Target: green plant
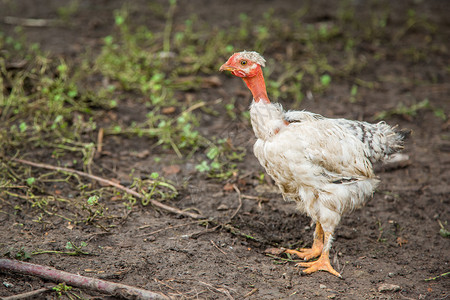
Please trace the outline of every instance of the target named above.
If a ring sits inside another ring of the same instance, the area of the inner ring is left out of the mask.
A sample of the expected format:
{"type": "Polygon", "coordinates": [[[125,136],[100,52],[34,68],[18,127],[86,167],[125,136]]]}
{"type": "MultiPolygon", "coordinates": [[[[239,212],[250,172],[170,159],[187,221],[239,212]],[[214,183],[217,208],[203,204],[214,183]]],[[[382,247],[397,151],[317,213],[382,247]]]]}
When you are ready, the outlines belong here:
{"type": "MultiPolygon", "coordinates": [[[[142,205],[146,206],[150,203],[150,199],[159,199],[163,200],[175,198],[178,194],[178,191],[174,185],[168,180],[164,178],[157,172],[152,172],[146,179],[134,178],[131,187],[135,187],[145,196],[141,201],[142,205]]],[[[135,202],[129,200],[125,205],[130,209],[135,202]]]]}
{"type": "Polygon", "coordinates": [[[433,107],[428,99],[424,99],[424,100],[418,103],[414,103],[409,106],[404,105],[403,103],[399,103],[397,107],[391,110],[378,112],[375,116],[375,120],[380,120],[388,118],[397,115],[402,116],[408,118],[412,118],[417,115],[418,111],[426,109],[430,109],[434,112],[435,116],[443,120],[447,120],[447,117],[443,110],[438,108],[433,107]]]}
{"type": "Polygon", "coordinates": [[[216,143],[212,143],[207,149],[205,153],[206,159],[201,161],[200,163],[196,165],[196,169],[200,172],[207,173],[209,177],[221,179],[226,179],[232,176],[237,174],[237,162],[242,161],[246,153],[244,148],[238,147],[237,148],[230,146],[229,140],[223,139],[219,139],[216,143]]]}
{"type": "Polygon", "coordinates": [[[63,293],[65,295],[72,290],[72,287],[67,285],[64,283],[59,283],[58,285],[52,288],[52,289],[57,293],[58,297],[62,297],[63,293]]]}
{"type": "Polygon", "coordinates": [[[80,1],[78,0],[71,0],[67,5],[61,6],[57,9],[57,13],[60,19],[61,18],[64,22],[68,22],[72,16],[74,16],[79,10],[80,1]]]}
{"type": "Polygon", "coordinates": [[[22,260],[27,260],[31,258],[32,253],[27,252],[24,247],[21,247],[17,253],[15,255],[15,259],[22,260]]]}
{"type": "Polygon", "coordinates": [[[89,224],[93,222],[97,217],[103,217],[104,215],[104,211],[107,210],[103,204],[99,202],[99,196],[95,195],[92,195],[87,199],[86,204],[83,204],[82,209],[88,212],[89,215],[86,217],[85,222],[89,224]]]}
{"type": "MultiPolygon", "coordinates": [[[[445,228],[443,223],[439,220],[438,221],[440,228],[439,233],[442,237],[446,238],[450,238],[450,231],[445,228]]],[[[445,225],[447,225],[446,223],[445,221],[445,225]]]]}

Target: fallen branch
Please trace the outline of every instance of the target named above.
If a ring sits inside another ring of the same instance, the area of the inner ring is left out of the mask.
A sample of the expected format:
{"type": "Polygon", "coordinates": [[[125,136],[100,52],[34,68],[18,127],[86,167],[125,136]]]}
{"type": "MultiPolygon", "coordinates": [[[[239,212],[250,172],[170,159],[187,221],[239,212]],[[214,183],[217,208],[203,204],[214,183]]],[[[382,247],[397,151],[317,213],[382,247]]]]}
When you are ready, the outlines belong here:
{"type": "Polygon", "coordinates": [[[15,260],[5,259],[0,259],[0,270],[9,271],[26,275],[31,275],[56,282],[63,282],[68,285],[92,290],[128,299],[141,299],[145,300],[150,299],[170,299],[164,295],[146,290],[122,284],[74,274],[59,270],[49,267],[15,260]]]}
{"type": "MultiPolygon", "coordinates": [[[[50,165],[46,164],[33,162],[26,160],[16,158],[12,158],[13,161],[24,164],[40,168],[43,168],[63,172],[75,174],[84,177],[97,181],[103,184],[115,187],[123,191],[140,199],[145,199],[145,196],[120,184],[113,181],[73,169],[55,166],[50,165]]],[[[204,217],[195,213],[184,211],[178,209],[164,204],[158,201],[153,199],[147,200],[153,205],[164,210],[177,214],[187,216],[194,219],[200,219],[204,217]]]]}

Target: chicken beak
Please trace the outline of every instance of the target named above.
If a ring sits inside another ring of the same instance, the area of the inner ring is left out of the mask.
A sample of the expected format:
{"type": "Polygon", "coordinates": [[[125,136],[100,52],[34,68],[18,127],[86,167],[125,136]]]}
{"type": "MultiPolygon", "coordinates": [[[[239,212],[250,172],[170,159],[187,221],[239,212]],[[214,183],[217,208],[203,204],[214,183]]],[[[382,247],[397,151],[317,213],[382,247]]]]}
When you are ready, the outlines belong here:
{"type": "Polygon", "coordinates": [[[220,68],[219,71],[229,71],[231,72],[235,70],[236,68],[226,64],[227,63],[223,64],[220,68]]]}

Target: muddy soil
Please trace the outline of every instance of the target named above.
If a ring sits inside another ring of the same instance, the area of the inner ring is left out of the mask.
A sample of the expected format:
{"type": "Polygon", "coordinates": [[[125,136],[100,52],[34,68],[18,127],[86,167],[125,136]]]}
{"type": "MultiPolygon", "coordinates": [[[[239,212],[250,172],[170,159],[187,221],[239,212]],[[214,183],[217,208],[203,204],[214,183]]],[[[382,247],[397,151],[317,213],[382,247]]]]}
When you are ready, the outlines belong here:
{"type": "MultiPolygon", "coordinates": [[[[0,250],[3,255],[10,249],[59,249],[69,241],[88,244],[86,250],[96,255],[72,256],[56,254],[34,255],[29,261],[74,273],[110,280],[155,291],[179,299],[446,299],[450,293],[450,280],[448,276],[428,281],[424,280],[450,271],[450,239],[441,237],[439,221],[444,224],[450,220],[450,123],[437,117],[432,109],[422,109],[412,118],[392,116],[386,122],[413,129],[413,135],[406,145],[404,153],[410,156],[410,164],[399,168],[378,170],[381,183],[373,197],[363,208],[343,217],[337,230],[331,253],[332,264],[344,276],[343,280],[324,272],[302,277],[294,262],[285,261],[266,255],[265,250],[271,247],[297,247],[311,245],[314,228],[309,218],[296,212],[294,203],[285,202],[271,182],[261,182],[258,175],[264,171],[250,151],[255,137],[245,121],[230,124],[230,120],[221,115],[205,121],[201,132],[231,139],[234,144],[247,147],[248,153],[240,167],[240,177],[229,183],[237,186],[242,197],[226,182],[210,179],[195,171],[193,160],[181,161],[170,151],[156,150],[143,158],[129,153],[140,153],[157,141],[141,138],[107,137],[103,151],[109,154],[96,158],[95,163],[99,175],[114,176],[105,170],[115,170],[115,177],[120,180],[120,174],[128,175],[131,171],[147,173],[175,164],[181,168],[178,172],[166,172],[166,176],[178,184],[180,195],[167,204],[183,209],[195,209],[215,222],[207,225],[148,206],[137,205],[108,231],[82,224],[73,227],[61,218],[45,224],[34,222],[35,210],[31,207],[18,213],[8,206],[1,207],[8,214],[0,214],[0,250]],[[155,163],[153,156],[163,157],[160,163],[155,163]]],[[[345,100],[350,83],[335,84],[322,95],[304,100],[301,107],[330,117],[341,117],[371,121],[376,112],[395,108],[399,102],[411,103],[427,99],[434,105],[450,113],[450,38],[450,5],[445,1],[400,1],[392,4],[393,21],[411,7],[423,13],[438,26],[435,38],[442,50],[417,63],[399,60],[395,53],[389,53],[381,60],[367,68],[366,80],[389,79],[380,82],[376,88],[364,90],[358,102],[353,104],[345,100]]],[[[31,42],[37,42],[52,54],[76,61],[89,46],[95,53],[102,45],[101,38],[111,33],[114,27],[114,10],[121,7],[123,1],[80,1],[79,9],[68,26],[25,27],[24,31],[31,42]]],[[[295,1],[231,1],[215,2],[196,0],[179,2],[175,15],[175,25],[195,12],[200,19],[223,28],[237,24],[240,12],[255,18],[272,8],[275,17],[281,19],[301,6],[295,1]]],[[[0,16],[51,19],[56,17],[56,11],[63,1],[0,1],[0,16]]],[[[220,111],[225,102],[217,104],[217,99],[232,95],[239,100],[238,109],[245,110],[250,102],[250,95],[238,79],[219,74],[221,84],[201,91],[203,99],[220,111]]],[[[0,296],[9,296],[40,288],[49,283],[39,278],[0,272],[0,296]]],[[[134,20],[156,29],[164,28],[163,16],[151,15],[147,1],[135,1],[134,20]]],[[[310,21],[331,20],[337,8],[334,2],[311,1],[310,21]]],[[[131,109],[123,109],[117,117],[130,119],[139,107],[130,103],[131,109]]],[[[106,296],[81,289],[84,298],[111,299],[106,296]]],[[[116,215],[125,214],[121,201],[110,206],[116,215]]],[[[420,31],[410,35],[413,43],[422,44],[424,37],[420,31]]],[[[284,51],[282,41],[265,56],[273,56],[284,51]]],[[[355,4],[362,14],[370,1],[360,1],[355,4]]],[[[13,30],[11,25],[0,23],[1,29],[6,32],[13,30]]],[[[39,298],[54,299],[56,294],[42,294],[39,298]]],[[[287,99],[279,99],[286,108],[292,103],[287,99]]],[[[218,67],[228,57],[217,57],[218,67]]]]}

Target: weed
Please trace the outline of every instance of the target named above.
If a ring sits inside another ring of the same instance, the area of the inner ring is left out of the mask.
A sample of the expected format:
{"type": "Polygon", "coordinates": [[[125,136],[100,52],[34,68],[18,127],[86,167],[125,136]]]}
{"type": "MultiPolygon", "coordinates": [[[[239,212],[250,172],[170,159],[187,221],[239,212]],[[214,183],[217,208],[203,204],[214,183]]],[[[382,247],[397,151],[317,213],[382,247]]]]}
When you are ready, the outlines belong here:
{"type": "Polygon", "coordinates": [[[65,249],[69,251],[48,250],[40,250],[31,252],[31,255],[50,254],[61,254],[73,256],[86,255],[90,255],[92,254],[83,250],[87,245],[87,243],[85,242],[81,242],[79,246],[76,245],[72,242],[68,241],[65,246],[65,249]]]}
{"type": "Polygon", "coordinates": [[[69,22],[72,17],[77,13],[79,9],[80,1],[78,0],[73,0],[68,3],[68,4],[64,6],[60,6],[57,10],[57,13],[60,19],[64,22],[69,22]]]}
{"type": "Polygon", "coordinates": [[[411,119],[417,116],[418,111],[426,109],[431,109],[435,116],[445,121],[447,117],[443,109],[433,107],[428,99],[424,99],[424,100],[418,103],[414,103],[409,106],[404,105],[403,103],[399,103],[397,107],[391,110],[378,112],[375,116],[375,120],[380,120],[388,118],[397,115],[402,116],[408,119],[411,119]]]}
{"type": "MultiPolygon", "coordinates": [[[[178,194],[176,187],[168,180],[164,178],[157,172],[152,172],[146,179],[134,178],[133,183],[130,187],[136,187],[145,197],[141,200],[142,205],[146,206],[150,203],[150,199],[158,199],[165,200],[175,198],[178,194]]],[[[128,209],[132,207],[135,202],[129,200],[128,203],[125,203],[128,209]]]]}
{"type": "Polygon", "coordinates": [[[377,220],[377,224],[379,233],[377,240],[377,242],[385,243],[387,240],[387,239],[382,237],[384,232],[384,229],[380,220],[377,220]]]}
{"type": "Polygon", "coordinates": [[[246,153],[245,148],[232,146],[229,140],[225,139],[219,139],[216,143],[212,143],[207,149],[205,153],[206,159],[197,164],[196,167],[197,170],[203,173],[207,173],[209,177],[223,180],[229,178],[234,175],[236,175],[238,171],[237,166],[237,162],[242,161],[246,153]]]}
{"type": "Polygon", "coordinates": [[[82,206],[83,210],[87,211],[89,215],[85,220],[86,223],[91,223],[98,217],[103,217],[104,215],[104,211],[108,209],[105,206],[99,202],[99,196],[95,195],[93,195],[88,198],[85,205],[82,206]]]}
{"type": "MultiPolygon", "coordinates": [[[[438,220],[439,225],[440,227],[439,234],[444,238],[450,238],[450,231],[446,229],[440,220],[438,220]]],[[[447,225],[447,222],[445,222],[445,225],[447,225]]]]}
{"type": "Polygon", "coordinates": [[[355,103],[357,101],[358,85],[354,84],[353,84],[350,91],[350,101],[351,103],[355,103]]]}
{"type": "Polygon", "coordinates": [[[22,260],[27,260],[31,258],[31,253],[27,252],[24,247],[21,247],[19,251],[14,255],[15,259],[22,260]]]}
{"type": "Polygon", "coordinates": [[[275,264],[285,264],[289,262],[293,262],[297,263],[303,261],[301,260],[292,258],[291,254],[287,253],[286,252],[287,258],[277,256],[267,253],[266,252],[266,256],[272,257],[274,265],[275,264]]]}
{"type": "MultiPolygon", "coordinates": [[[[72,289],[72,287],[67,285],[64,283],[59,283],[57,286],[53,287],[53,290],[57,293],[58,297],[62,297],[64,295],[62,294],[67,295],[72,289]]],[[[69,298],[71,298],[70,296],[69,298]]]]}
{"type": "Polygon", "coordinates": [[[450,276],[450,272],[445,272],[447,273],[444,273],[434,277],[425,279],[425,281],[433,281],[443,277],[450,276]]]}

